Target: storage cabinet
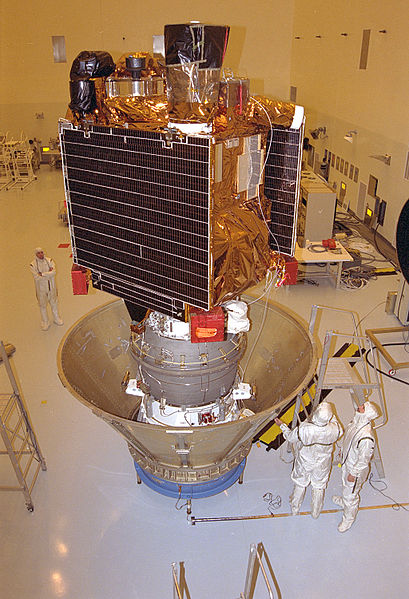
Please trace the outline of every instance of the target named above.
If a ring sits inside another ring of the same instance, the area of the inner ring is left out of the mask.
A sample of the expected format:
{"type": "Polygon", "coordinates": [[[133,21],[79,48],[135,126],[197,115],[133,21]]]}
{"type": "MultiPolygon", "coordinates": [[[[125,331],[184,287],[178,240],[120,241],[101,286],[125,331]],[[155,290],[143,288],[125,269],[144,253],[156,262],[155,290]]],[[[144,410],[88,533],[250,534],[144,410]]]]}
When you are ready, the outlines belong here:
{"type": "Polygon", "coordinates": [[[306,247],[306,241],[319,241],[332,237],[336,206],[336,193],[322,178],[318,176],[312,171],[302,171],[301,176],[301,195],[299,204],[299,208],[297,228],[297,236],[299,247],[306,247]]]}

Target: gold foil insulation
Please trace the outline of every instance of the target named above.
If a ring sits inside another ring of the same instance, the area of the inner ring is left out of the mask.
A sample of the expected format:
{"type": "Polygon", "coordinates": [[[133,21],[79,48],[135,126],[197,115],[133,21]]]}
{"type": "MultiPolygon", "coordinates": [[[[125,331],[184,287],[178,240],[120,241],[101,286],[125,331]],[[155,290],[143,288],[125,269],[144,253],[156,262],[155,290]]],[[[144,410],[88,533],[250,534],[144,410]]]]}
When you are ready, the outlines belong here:
{"type": "MultiPolygon", "coordinates": [[[[105,125],[112,124],[117,126],[141,129],[141,123],[152,131],[167,127],[168,123],[200,123],[211,124],[213,133],[224,137],[248,135],[270,128],[270,124],[291,127],[295,110],[295,104],[259,96],[251,97],[242,104],[227,107],[223,97],[219,102],[219,91],[220,69],[199,70],[193,65],[181,65],[166,68],[166,80],[164,67],[147,52],[124,53],[118,61],[112,78],[126,78],[131,76],[126,67],[126,57],[146,58],[147,68],[141,72],[143,77],[163,77],[165,86],[167,81],[167,95],[147,97],[119,97],[107,98],[105,90],[105,78],[94,78],[96,91],[97,109],[86,118],[94,123],[105,125]]],[[[68,112],[67,117],[78,125],[79,120],[68,112]]]]}
{"type": "Polygon", "coordinates": [[[227,108],[220,105],[213,121],[213,132],[227,138],[233,135],[248,135],[252,132],[264,131],[272,126],[281,126],[289,128],[293,121],[295,110],[295,104],[281,101],[260,96],[250,97],[250,98],[244,110],[241,114],[237,106],[227,108]]]}
{"type": "MultiPolygon", "coordinates": [[[[213,287],[212,292],[213,304],[216,305],[233,298],[242,293],[248,288],[259,283],[270,269],[276,270],[276,285],[284,278],[285,261],[269,248],[268,239],[269,235],[267,225],[270,218],[270,203],[264,195],[262,182],[254,187],[250,198],[248,189],[241,192],[238,188],[239,182],[239,161],[246,151],[246,140],[249,136],[232,138],[225,140],[215,135],[214,155],[211,160],[214,164],[214,176],[212,182],[213,211],[211,220],[212,224],[212,244],[211,251],[213,262],[213,287]]],[[[267,134],[257,135],[259,147],[257,151],[259,159],[264,166],[267,134]]]]}
{"type": "Polygon", "coordinates": [[[104,103],[110,115],[111,124],[116,126],[123,127],[128,124],[130,128],[137,128],[153,130],[160,130],[165,128],[168,123],[168,105],[166,96],[160,96],[151,98],[133,97],[123,97],[105,98],[104,103]]]}
{"type": "Polygon", "coordinates": [[[292,124],[295,112],[295,104],[281,101],[261,96],[255,96],[250,98],[247,111],[247,119],[257,125],[270,128],[270,124],[273,125],[289,128],[292,124]]]}
{"type": "MultiPolygon", "coordinates": [[[[245,151],[246,140],[253,136],[259,136],[257,159],[264,162],[268,132],[271,126],[291,127],[296,105],[260,96],[252,97],[240,109],[217,102],[218,74],[202,82],[195,88],[194,72],[187,73],[186,69],[173,67],[171,76],[167,73],[168,95],[147,97],[106,97],[104,79],[96,79],[97,109],[85,119],[97,124],[135,129],[161,131],[165,130],[169,122],[198,123],[211,124],[213,137],[211,164],[211,225],[210,242],[212,274],[210,284],[212,306],[235,297],[264,278],[269,269],[276,271],[275,285],[281,285],[285,276],[285,260],[269,248],[268,237],[268,227],[270,203],[265,197],[263,191],[262,177],[248,189],[238,190],[239,164],[245,151]],[[190,84],[187,90],[181,91],[190,76],[190,84]]],[[[147,53],[136,53],[135,57],[146,56],[148,67],[144,76],[156,76],[164,74],[157,62],[147,53]]],[[[127,54],[120,58],[113,77],[129,77],[125,62],[127,54]]],[[[66,117],[79,125],[77,118],[69,111],[66,117]]]]}
{"type": "Polygon", "coordinates": [[[268,236],[267,229],[264,224],[248,206],[236,205],[227,210],[214,211],[213,220],[213,264],[214,268],[213,285],[213,304],[215,305],[233,298],[240,294],[250,287],[260,282],[265,276],[270,264],[270,251],[268,245],[268,236]]]}

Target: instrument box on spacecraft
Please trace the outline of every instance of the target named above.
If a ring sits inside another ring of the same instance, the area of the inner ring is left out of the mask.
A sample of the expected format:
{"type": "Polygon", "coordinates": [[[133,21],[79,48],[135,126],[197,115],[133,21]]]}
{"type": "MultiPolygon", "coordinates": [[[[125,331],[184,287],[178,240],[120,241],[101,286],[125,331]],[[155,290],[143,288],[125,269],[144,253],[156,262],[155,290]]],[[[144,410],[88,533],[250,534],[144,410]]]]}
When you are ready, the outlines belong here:
{"type": "Polygon", "coordinates": [[[193,343],[210,342],[223,341],[225,336],[225,314],[222,308],[219,306],[210,311],[195,311],[191,310],[190,314],[191,332],[191,342],[193,343]]]}
{"type": "Polygon", "coordinates": [[[87,269],[83,267],[73,264],[71,271],[72,287],[74,295],[88,295],[88,290],[87,269]]]}
{"type": "Polygon", "coordinates": [[[294,285],[297,283],[298,269],[298,261],[294,258],[289,256],[285,256],[285,270],[286,276],[283,283],[285,285],[294,285]]]}

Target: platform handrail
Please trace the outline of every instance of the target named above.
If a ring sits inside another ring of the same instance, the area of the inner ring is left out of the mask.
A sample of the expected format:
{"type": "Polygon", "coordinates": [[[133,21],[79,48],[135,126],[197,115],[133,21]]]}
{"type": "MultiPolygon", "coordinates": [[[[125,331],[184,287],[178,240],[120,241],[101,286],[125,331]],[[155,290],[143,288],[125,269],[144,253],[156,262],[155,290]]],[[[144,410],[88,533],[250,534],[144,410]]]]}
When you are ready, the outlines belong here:
{"type": "Polygon", "coordinates": [[[350,310],[339,308],[314,304],[311,309],[310,319],[309,324],[309,332],[313,335],[315,329],[316,321],[317,314],[318,310],[329,310],[333,311],[346,313],[350,315],[352,319],[355,335],[356,337],[360,337],[358,331],[359,320],[357,324],[355,317],[355,314],[350,310]]]}
{"type": "MultiPolygon", "coordinates": [[[[381,421],[377,425],[372,424],[372,428],[375,430],[385,425],[387,421],[387,417],[386,404],[384,394],[381,386],[381,382],[378,373],[375,362],[375,354],[374,352],[375,348],[371,341],[369,341],[369,348],[366,353],[370,353],[372,361],[374,365],[374,376],[376,380],[379,389],[378,396],[380,401],[381,417],[381,421]]],[[[379,355],[378,358],[379,361],[379,355]]]]}

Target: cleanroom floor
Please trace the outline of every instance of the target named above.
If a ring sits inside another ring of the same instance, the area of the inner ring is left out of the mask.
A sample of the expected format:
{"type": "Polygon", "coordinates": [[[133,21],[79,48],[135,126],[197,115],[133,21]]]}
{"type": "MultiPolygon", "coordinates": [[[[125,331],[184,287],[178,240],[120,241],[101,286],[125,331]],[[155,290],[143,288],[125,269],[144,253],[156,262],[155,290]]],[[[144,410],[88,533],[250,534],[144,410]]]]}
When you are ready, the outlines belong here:
{"type": "MultiPolygon", "coordinates": [[[[98,290],[87,296],[72,296],[70,248],[58,248],[58,244],[69,242],[68,228],[57,219],[58,203],[64,198],[61,173],[42,165],[38,180],[22,192],[14,190],[0,192],[0,338],[17,346],[13,362],[49,470],[40,474],[33,492],[34,513],[26,511],[22,493],[0,492],[0,595],[6,599],[164,599],[172,596],[171,562],[183,562],[190,599],[237,599],[243,591],[250,543],[262,543],[280,590],[276,595],[288,599],[395,598],[407,596],[409,582],[408,565],[409,513],[403,509],[382,508],[362,511],[352,529],[343,535],[337,531],[340,513],[322,514],[316,522],[308,515],[258,520],[189,524],[185,509],[175,510],[175,501],[138,485],[127,445],[122,438],[63,388],[57,375],[56,352],[63,334],[82,315],[111,298],[98,290]],[[41,245],[56,262],[60,305],[64,326],[42,331],[29,265],[35,247],[41,245]]],[[[218,496],[192,502],[195,517],[268,514],[264,493],[282,497],[282,505],[274,513],[287,513],[291,482],[288,455],[254,444],[248,459],[243,485],[237,484],[218,496]]],[[[386,475],[386,498],[366,483],[361,494],[361,506],[376,506],[409,501],[408,455],[409,444],[408,369],[397,374],[406,384],[383,376],[389,421],[378,433],[386,475]]],[[[356,310],[368,328],[400,325],[396,319],[383,311],[387,292],[398,288],[397,276],[384,276],[358,290],[334,289],[331,279],[320,279],[319,286],[304,284],[274,290],[271,299],[281,302],[308,321],[312,303],[356,310]]],[[[345,426],[353,415],[349,396],[341,391],[329,396],[345,426]]],[[[340,492],[340,470],[334,466],[326,496],[324,509],[334,509],[330,496],[340,492]]],[[[4,455],[0,461],[0,484],[9,484],[9,459],[4,455]]],[[[326,328],[345,330],[343,319],[335,313],[326,328]]],[[[259,576],[254,598],[268,597],[259,576]]],[[[394,356],[407,362],[407,355],[401,347],[394,356]]],[[[309,510],[309,491],[303,509],[309,510]]]]}

